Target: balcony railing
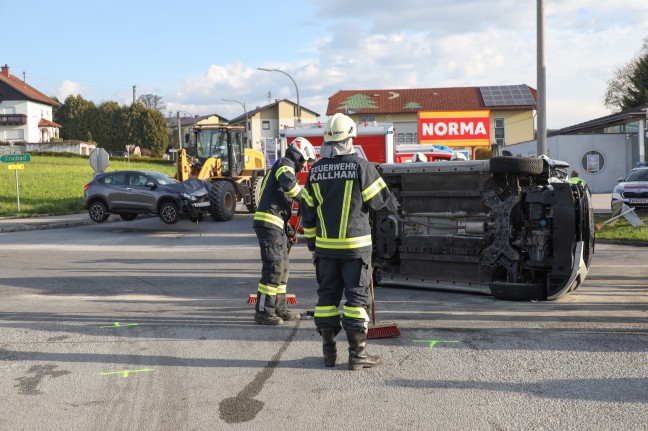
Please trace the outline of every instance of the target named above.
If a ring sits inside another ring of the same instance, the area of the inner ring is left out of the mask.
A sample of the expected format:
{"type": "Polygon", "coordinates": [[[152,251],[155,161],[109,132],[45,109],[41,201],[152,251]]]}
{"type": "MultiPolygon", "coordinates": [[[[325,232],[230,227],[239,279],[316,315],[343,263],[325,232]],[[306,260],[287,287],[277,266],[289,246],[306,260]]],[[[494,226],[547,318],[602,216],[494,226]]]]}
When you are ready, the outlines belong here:
{"type": "Polygon", "coordinates": [[[26,124],[27,116],[23,114],[0,114],[0,126],[5,126],[24,125],[26,124]]]}

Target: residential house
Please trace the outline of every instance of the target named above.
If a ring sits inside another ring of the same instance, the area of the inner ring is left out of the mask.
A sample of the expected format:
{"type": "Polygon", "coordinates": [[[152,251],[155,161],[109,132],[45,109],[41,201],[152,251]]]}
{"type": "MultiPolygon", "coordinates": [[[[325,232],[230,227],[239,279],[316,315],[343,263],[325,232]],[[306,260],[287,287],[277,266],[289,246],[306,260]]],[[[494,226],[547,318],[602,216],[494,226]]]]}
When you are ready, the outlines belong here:
{"type": "Polygon", "coordinates": [[[253,110],[247,111],[242,115],[230,120],[229,124],[236,125],[247,125],[247,131],[250,144],[250,147],[263,152],[267,145],[275,145],[282,129],[294,127],[297,126],[300,119],[303,124],[315,122],[319,114],[307,108],[300,106],[285,98],[264,106],[260,106],[253,110]]]}
{"type": "Polygon", "coordinates": [[[17,142],[38,143],[48,143],[54,138],[59,136],[59,130],[62,126],[53,122],[52,107],[60,104],[17,77],[10,74],[9,66],[5,64],[0,70],[0,141],[13,143],[17,142]]]}
{"type": "Polygon", "coordinates": [[[226,123],[229,121],[224,117],[214,114],[201,116],[197,115],[195,117],[187,116],[182,116],[179,118],[180,126],[180,131],[178,131],[178,116],[165,117],[167,124],[167,132],[169,140],[169,149],[179,149],[179,140],[182,140],[182,147],[191,147],[195,146],[194,127],[196,124],[203,123],[226,123]]]}

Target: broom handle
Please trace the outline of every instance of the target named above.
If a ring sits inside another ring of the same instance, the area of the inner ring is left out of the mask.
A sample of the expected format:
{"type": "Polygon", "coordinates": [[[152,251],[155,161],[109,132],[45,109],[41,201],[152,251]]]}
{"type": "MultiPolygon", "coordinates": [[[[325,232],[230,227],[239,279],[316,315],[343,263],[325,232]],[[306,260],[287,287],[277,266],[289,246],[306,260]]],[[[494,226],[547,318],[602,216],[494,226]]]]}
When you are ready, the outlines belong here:
{"type": "Polygon", "coordinates": [[[290,239],[289,237],[287,253],[289,254],[292,247],[291,242],[295,240],[297,235],[297,230],[301,222],[301,218],[302,218],[301,214],[300,214],[297,219],[294,228],[294,232],[292,237],[290,239]]]}
{"type": "Polygon", "coordinates": [[[370,275],[370,282],[371,300],[371,304],[372,324],[376,325],[375,324],[376,322],[375,313],[375,305],[374,290],[373,277],[371,272],[370,275]]]}

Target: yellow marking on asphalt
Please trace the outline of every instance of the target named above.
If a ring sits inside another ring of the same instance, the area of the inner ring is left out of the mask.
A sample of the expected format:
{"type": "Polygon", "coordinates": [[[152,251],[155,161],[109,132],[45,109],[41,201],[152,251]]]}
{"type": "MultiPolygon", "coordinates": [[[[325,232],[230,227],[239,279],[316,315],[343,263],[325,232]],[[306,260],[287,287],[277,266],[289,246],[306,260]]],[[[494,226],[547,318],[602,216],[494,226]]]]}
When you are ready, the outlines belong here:
{"type": "Polygon", "coordinates": [[[101,372],[98,374],[103,375],[108,375],[121,374],[123,378],[128,378],[130,373],[135,373],[153,371],[153,369],[149,368],[145,368],[147,369],[132,370],[128,370],[109,372],[101,372]]]}
{"type": "Polygon", "coordinates": [[[100,326],[100,328],[111,328],[124,327],[133,326],[137,326],[140,324],[134,324],[136,323],[130,324],[120,324],[119,322],[115,322],[113,325],[105,326],[100,326]]]}

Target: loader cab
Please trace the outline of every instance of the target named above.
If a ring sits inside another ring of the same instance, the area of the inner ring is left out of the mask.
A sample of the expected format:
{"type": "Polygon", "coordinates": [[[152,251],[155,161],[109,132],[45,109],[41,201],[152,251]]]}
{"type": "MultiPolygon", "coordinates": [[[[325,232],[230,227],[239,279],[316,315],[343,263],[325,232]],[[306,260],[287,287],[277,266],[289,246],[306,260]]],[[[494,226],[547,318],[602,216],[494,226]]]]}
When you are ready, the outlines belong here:
{"type": "MultiPolygon", "coordinates": [[[[209,159],[214,159],[220,161],[220,176],[233,178],[238,177],[241,172],[244,168],[244,128],[224,125],[217,126],[208,126],[195,129],[196,154],[202,165],[209,159]]],[[[215,165],[219,165],[218,161],[215,165]]]]}

